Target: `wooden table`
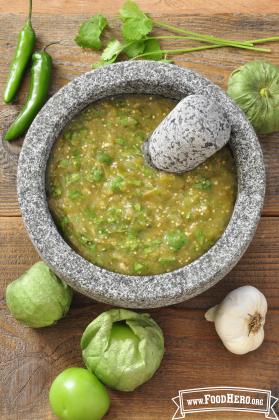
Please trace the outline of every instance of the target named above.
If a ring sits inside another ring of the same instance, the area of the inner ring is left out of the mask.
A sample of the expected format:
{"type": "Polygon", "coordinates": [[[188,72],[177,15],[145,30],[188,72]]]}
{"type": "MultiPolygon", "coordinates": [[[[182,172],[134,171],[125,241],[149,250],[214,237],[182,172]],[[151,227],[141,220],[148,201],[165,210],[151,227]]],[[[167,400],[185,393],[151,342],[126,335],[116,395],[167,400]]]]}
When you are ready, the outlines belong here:
{"type": "MultiPolygon", "coordinates": [[[[157,420],[170,419],[174,413],[174,405],[170,399],[176,395],[178,390],[199,387],[225,385],[271,389],[274,395],[279,397],[278,365],[279,361],[279,282],[279,165],[278,161],[279,135],[260,136],[267,170],[267,194],[260,224],[254,239],[245,255],[239,263],[219,284],[196,298],[179,305],[150,311],[164,330],[166,341],[166,353],[161,367],[153,379],[133,393],[110,392],[112,401],[110,413],[106,418],[113,420],[157,420]],[[266,339],[259,350],[241,357],[230,354],[224,347],[216,335],[213,326],[204,320],[204,313],[207,308],[217,303],[231,290],[243,284],[251,284],[259,288],[267,297],[269,308],[266,324],[266,339]]],[[[93,318],[108,307],[76,294],[69,315],[54,327],[38,330],[23,327],[12,318],[5,305],[4,294],[6,285],[39,259],[23,227],[16,196],[16,160],[20,147],[20,141],[6,146],[10,150],[1,149],[0,162],[0,251],[1,311],[0,368],[0,419],[41,420],[53,418],[48,405],[48,389],[53,378],[63,369],[70,366],[82,366],[79,342],[84,328],[93,318]]],[[[278,35],[279,7],[278,0],[237,0],[233,2],[194,0],[143,0],[138,3],[156,18],[196,30],[237,39],[248,39],[278,35]]],[[[112,21],[112,34],[119,27],[115,17],[122,0],[96,1],[83,0],[53,1],[35,0],[33,25],[38,35],[37,48],[52,41],[61,40],[61,44],[50,48],[55,67],[51,94],[70,80],[88,70],[97,58],[96,53],[84,52],[72,41],[78,26],[86,17],[97,12],[105,12],[112,21]]],[[[177,57],[176,63],[199,71],[224,88],[229,74],[235,67],[252,59],[266,58],[279,65],[279,43],[273,43],[272,54],[259,54],[226,48],[199,52],[177,57]]],[[[17,34],[25,18],[27,0],[7,2],[0,0],[0,51],[1,93],[5,81],[17,34]]],[[[261,415],[221,414],[195,415],[199,419],[257,419],[261,415]]],[[[16,106],[1,106],[1,130],[7,116],[14,113],[16,106]]],[[[22,103],[28,85],[25,81],[16,104],[22,103]]]]}

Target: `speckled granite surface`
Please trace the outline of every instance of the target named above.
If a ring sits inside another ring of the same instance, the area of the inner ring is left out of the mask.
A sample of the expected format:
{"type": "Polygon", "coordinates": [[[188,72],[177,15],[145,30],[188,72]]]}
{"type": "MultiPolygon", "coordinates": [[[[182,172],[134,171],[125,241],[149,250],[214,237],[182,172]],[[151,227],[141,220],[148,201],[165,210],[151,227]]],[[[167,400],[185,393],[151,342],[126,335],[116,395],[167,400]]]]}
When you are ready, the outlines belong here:
{"type": "Polygon", "coordinates": [[[146,61],[135,61],[115,64],[87,73],[76,79],[62,89],[50,99],[35,119],[26,136],[19,160],[18,173],[18,195],[23,218],[31,239],[40,255],[57,274],[63,278],[75,289],[97,300],[125,307],[136,307],[140,308],[157,307],[177,303],[190,298],[204,291],[219,281],[238,262],[253,237],[259,219],[265,193],[265,172],[261,148],[253,129],[242,113],[225,94],[222,90],[200,75],[190,70],[169,64],[146,61]],[[159,94],[179,100],[190,94],[202,94],[212,98],[222,105],[229,119],[232,129],[230,143],[236,162],[238,173],[238,194],[232,218],[225,232],[215,245],[204,255],[189,265],[170,273],[153,276],[128,276],[110,272],[91,264],[71,249],[58,232],[48,209],[45,191],[45,170],[50,150],[60,131],[73,116],[92,101],[111,95],[123,93],[140,93],[159,94]]]}
{"type": "Polygon", "coordinates": [[[221,104],[209,97],[202,95],[190,95],[181,100],[154,131],[143,147],[144,152],[148,162],[156,168],[169,172],[179,173],[191,170],[202,163],[225,145],[230,139],[231,126],[227,117],[224,109],[221,104]]]}

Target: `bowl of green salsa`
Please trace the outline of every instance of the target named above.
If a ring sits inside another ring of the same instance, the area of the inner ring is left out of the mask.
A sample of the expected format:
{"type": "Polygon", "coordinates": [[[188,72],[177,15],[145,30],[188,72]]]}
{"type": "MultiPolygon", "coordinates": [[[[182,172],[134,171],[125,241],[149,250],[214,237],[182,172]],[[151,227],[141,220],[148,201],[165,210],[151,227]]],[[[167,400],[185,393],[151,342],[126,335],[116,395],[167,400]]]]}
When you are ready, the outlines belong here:
{"type": "Polygon", "coordinates": [[[240,259],[252,238],[258,222],[264,198],[265,176],[261,149],[255,133],[243,114],[220,88],[193,71],[172,65],[147,61],[120,63],[87,73],[64,87],[50,99],[33,123],[27,135],[20,157],[18,173],[18,196],[24,220],[29,234],[39,253],[58,275],[65,279],[73,288],[97,300],[126,307],[155,307],[181,302],[206,290],[223,277],[240,259]],[[182,98],[193,93],[209,95],[223,104],[232,127],[230,143],[193,170],[179,175],[151,168],[145,161],[141,145],[182,98]]]}

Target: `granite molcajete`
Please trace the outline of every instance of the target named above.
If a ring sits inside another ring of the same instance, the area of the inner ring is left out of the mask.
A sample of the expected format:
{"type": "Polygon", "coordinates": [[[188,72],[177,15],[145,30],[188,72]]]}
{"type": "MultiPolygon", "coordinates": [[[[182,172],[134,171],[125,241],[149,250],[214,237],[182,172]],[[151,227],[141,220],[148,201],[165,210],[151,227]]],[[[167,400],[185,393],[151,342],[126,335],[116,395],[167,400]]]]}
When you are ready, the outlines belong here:
{"type": "Polygon", "coordinates": [[[206,290],[215,284],[229,272],[242,256],[250,242],[256,229],[263,203],[265,190],[265,172],[261,148],[255,133],[244,115],[219,87],[195,72],[174,65],[149,61],[135,61],[115,64],[87,73],[77,78],[63,88],[50,99],[35,119],[26,136],[19,160],[18,173],[18,195],[23,218],[31,239],[40,255],[53,270],[76,290],[100,301],[125,307],[143,308],[156,307],[177,303],[188,299],[206,290]],[[222,104],[232,128],[230,144],[236,162],[238,181],[238,194],[231,220],[223,235],[209,251],[189,265],[168,273],[150,276],[128,276],[108,271],[92,264],[73,251],[59,233],[48,209],[45,188],[45,171],[51,148],[61,130],[72,117],[93,101],[109,96],[130,93],[158,94],[179,100],[190,94],[198,94],[207,95],[222,104]]]}

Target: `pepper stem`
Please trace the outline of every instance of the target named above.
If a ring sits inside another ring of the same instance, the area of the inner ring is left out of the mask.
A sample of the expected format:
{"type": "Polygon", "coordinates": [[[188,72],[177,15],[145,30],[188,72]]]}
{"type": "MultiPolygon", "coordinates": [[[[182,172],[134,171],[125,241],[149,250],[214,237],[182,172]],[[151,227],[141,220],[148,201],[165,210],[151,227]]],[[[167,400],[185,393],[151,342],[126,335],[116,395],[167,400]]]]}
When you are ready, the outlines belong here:
{"type": "Polygon", "coordinates": [[[257,312],[256,311],[254,315],[248,314],[250,318],[248,326],[249,332],[248,337],[252,332],[252,334],[256,334],[260,329],[262,326],[263,318],[261,314],[257,312]]]}
{"type": "Polygon", "coordinates": [[[29,0],[29,10],[28,17],[28,21],[31,22],[32,14],[32,0],[29,0]]]}
{"type": "Polygon", "coordinates": [[[48,47],[52,45],[59,44],[62,42],[60,41],[55,41],[57,42],[52,42],[48,44],[45,46],[44,45],[43,51],[45,52],[48,47]]]}

